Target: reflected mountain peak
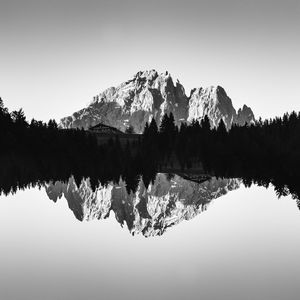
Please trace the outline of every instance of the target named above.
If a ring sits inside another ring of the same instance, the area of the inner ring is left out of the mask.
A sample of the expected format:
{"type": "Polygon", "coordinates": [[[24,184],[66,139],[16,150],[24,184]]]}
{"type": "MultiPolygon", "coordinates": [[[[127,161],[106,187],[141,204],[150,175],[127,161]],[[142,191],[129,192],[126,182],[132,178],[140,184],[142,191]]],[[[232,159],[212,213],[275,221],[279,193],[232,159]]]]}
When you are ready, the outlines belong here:
{"type": "Polygon", "coordinates": [[[123,227],[125,222],[129,230],[132,235],[138,234],[142,234],[146,237],[161,235],[165,232],[167,228],[177,224],[184,220],[190,220],[201,212],[207,209],[208,205],[212,200],[224,195],[229,191],[236,189],[240,186],[240,179],[218,179],[213,177],[203,182],[197,182],[189,180],[178,175],[173,175],[162,173],[158,173],[153,182],[150,182],[147,188],[140,177],[137,188],[135,192],[127,190],[125,181],[121,178],[117,184],[111,182],[106,185],[99,184],[96,188],[93,189],[89,178],[83,179],[79,185],[77,185],[74,177],[70,177],[67,183],[58,182],[47,184],[46,189],[48,197],[55,202],[63,196],[66,198],[69,207],[73,212],[76,218],[81,221],[89,221],[95,219],[104,219],[109,217],[110,211],[113,211],[116,219],[123,227]]]}

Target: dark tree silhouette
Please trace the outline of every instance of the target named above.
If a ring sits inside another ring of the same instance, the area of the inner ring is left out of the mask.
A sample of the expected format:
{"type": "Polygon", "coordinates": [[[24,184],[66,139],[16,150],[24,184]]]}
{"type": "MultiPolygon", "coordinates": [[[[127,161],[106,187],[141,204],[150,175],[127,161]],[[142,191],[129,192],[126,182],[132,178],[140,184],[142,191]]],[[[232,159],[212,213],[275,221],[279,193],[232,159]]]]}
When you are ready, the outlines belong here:
{"type": "Polygon", "coordinates": [[[157,124],[154,118],[153,117],[150,123],[149,130],[149,134],[152,136],[154,136],[158,134],[158,129],[157,124]]]}
{"type": "Polygon", "coordinates": [[[38,185],[55,180],[67,180],[72,174],[79,184],[81,179],[90,177],[92,186],[96,186],[98,182],[105,184],[110,181],[118,182],[121,177],[125,179],[129,190],[136,190],[138,179],[141,175],[147,186],[158,171],[167,172],[171,169],[177,171],[206,173],[221,177],[242,178],[245,185],[249,186],[253,183],[267,187],[271,184],[275,187],[277,195],[282,196],[289,194],[298,199],[300,195],[300,189],[297,176],[300,165],[300,113],[293,112],[280,117],[264,121],[260,119],[256,123],[243,126],[233,125],[228,131],[222,119],[217,128],[212,128],[207,115],[200,121],[194,121],[190,124],[181,124],[180,129],[176,127],[173,114],[163,116],[159,129],[154,119],[145,125],[144,134],[133,143],[128,139],[126,143],[121,142],[118,136],[112,135],[110,140],[104,144],[99,144],[96,135],[84,130],[74,129],[59,129],[54,119],[46,123],[32,119],[29,124],[22,109],[9,113],[0,97],[0,192],[8,193],[27,186],[38,185]]]}

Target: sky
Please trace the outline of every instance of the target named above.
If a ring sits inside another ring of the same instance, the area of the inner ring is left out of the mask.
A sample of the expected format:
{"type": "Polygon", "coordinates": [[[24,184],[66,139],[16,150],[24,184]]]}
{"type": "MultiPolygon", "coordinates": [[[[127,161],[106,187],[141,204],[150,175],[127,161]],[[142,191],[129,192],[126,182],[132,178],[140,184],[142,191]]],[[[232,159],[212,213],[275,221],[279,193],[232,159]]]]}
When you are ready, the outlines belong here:
{"type": "Polygon", "coordinates": [[[239,0],[210,0],[206,1],[196,0],[146,0],[87,0],[83,1],[73,0],[0,0],[0,96],[9,110],[23,108],[28,119],[34,118],[46,121],[51,118],[60,119],[89,104],[93,97],[108,87],[118,85],[140,70],[155,69],[159,72],[169,71],[174,79],[179,79],[186,89],[187,96],[194,87],[217,85],[223,86],[236,108],[246,104],[252,108],[256,117],[270,118],[293,110],[300,111],[300,92],[299,83],[300,57],[300,0],[253,0],[249,1],[239,0]]]}

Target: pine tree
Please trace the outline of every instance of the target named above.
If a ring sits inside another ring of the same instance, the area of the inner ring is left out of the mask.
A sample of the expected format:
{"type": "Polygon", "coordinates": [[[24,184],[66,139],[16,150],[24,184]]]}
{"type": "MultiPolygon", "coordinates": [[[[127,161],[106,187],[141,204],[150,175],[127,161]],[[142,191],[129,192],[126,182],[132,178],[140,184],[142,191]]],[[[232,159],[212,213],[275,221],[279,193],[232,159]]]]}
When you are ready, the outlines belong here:
{"type": "Polygon", "coordinates": [[[225,137],[227,134],[227,130],[224,122],[223,119],[221,119],[218,125],[217,132],[220,137],[225,137]]]}
{"type": "Polygon", "coordinates": [[[49,129],[55,130],[59,127],[58,126],[55,120],[54,119],[50,119],[47,126],[49,129]]]}
{"type": "Polygon", "coordinates": [[[17,111],[13,111],[11,114],[12,119],[15,124],[22,126],[26,126],[27,123],[26,120],[25,114],[22,108],[17,111]]]}
{"type": "Polygon", "coordinates": [[[164,115],[161,122],[159,129],[160,134],[161,133],[163,133],[167,132],[168,129],[166,128],[168,128],[169,118],[168,114],[164,114],[164,115]]]}
{"type": "Polygon", "coordinates": [[[209,117],[206,114],[205,116],[201,121],[201,127],[205,133],[209,132],[211,128],[210,123],[209,117]]]}
{"type": "Polygon", "coordinates": [[[152,118],[149,128],[149,133],[152,137],[153,136],[157,135],[158,131],[158,127],[154,118],[152,118]]]}

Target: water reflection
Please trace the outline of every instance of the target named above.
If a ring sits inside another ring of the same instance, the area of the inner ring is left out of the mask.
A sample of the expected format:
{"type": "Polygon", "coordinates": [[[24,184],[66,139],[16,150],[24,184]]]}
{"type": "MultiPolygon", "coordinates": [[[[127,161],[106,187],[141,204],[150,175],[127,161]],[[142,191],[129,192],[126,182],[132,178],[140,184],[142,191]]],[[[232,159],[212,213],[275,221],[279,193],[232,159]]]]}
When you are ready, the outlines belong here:
{"type": "Polygon", "coordinates": [[[186,170],[158,168],[160,173],[154,167],[117,169],[116,167],[110,168],[114,161],[108,160],[105,165],[100,167],[93,164],[88,164],[74,169],[55,166],[51,169],[40,168],[28,162],[14,159],[3,161],[3,168],[0,168],[0,195],[8,195],[17,191],[35,187],[45,188],[50,199],[54,201],[63,196],[67,199],[68,205],[78,220],[104,219],[109,217],[112,210],[116,219],[122,226],[126,224],[131,234],[141,234],[145,236],[151,236],[162,235],[168,227],[175,225],[184,220],[189,220],[207,208],[211,200],[217,198],[238,187],[242,184],[248,188],[253,184],[268,188],[273,185],[277,197],[292,195],[300,209],[300,192],[298,180],[294,169],[280,169],[275,165],[273,169],[266,168],[262,165],[255,165],[245,168],[243,164],[226,165],[214,160],[203,162],[203,170],[191,169],[186,170]],[[172,175],[166,172],[177,173],[172,175]]]}
{"type": "Polygon", "coordinates": [[[84,179],[79,183],[76,182],[73,176],[65,183],[58,181],[46,185],[46,191],[49,198],[55,202],[63,196],[66,198],[69,207],[72,211],[77,219],[81,221],[85,220],[88,221],[95,219],[104,219],[109,217],[111,211],[113,211],[116,219],[122,226],[126,223],[128,229],[132,235],[141,234],[147,237],[161,235],[165,232],[167,228],[177,224],[185,220],[190,220],[206,209],[211,201],[224,195],[229,191],[239,188],[240,184],[240,179],[218,179],[214,177],[198,180],[194,177],[189,180],[187,176],[183,177],[175,174],[158,173],[153,181],[146,187],[142,179],[140,177],[136,191],[128,191],[125,181],[120,179],[118,183],[111,182],[104,185],[100,184],[94,188],[91,183],[90,179],[84,179]]]}

